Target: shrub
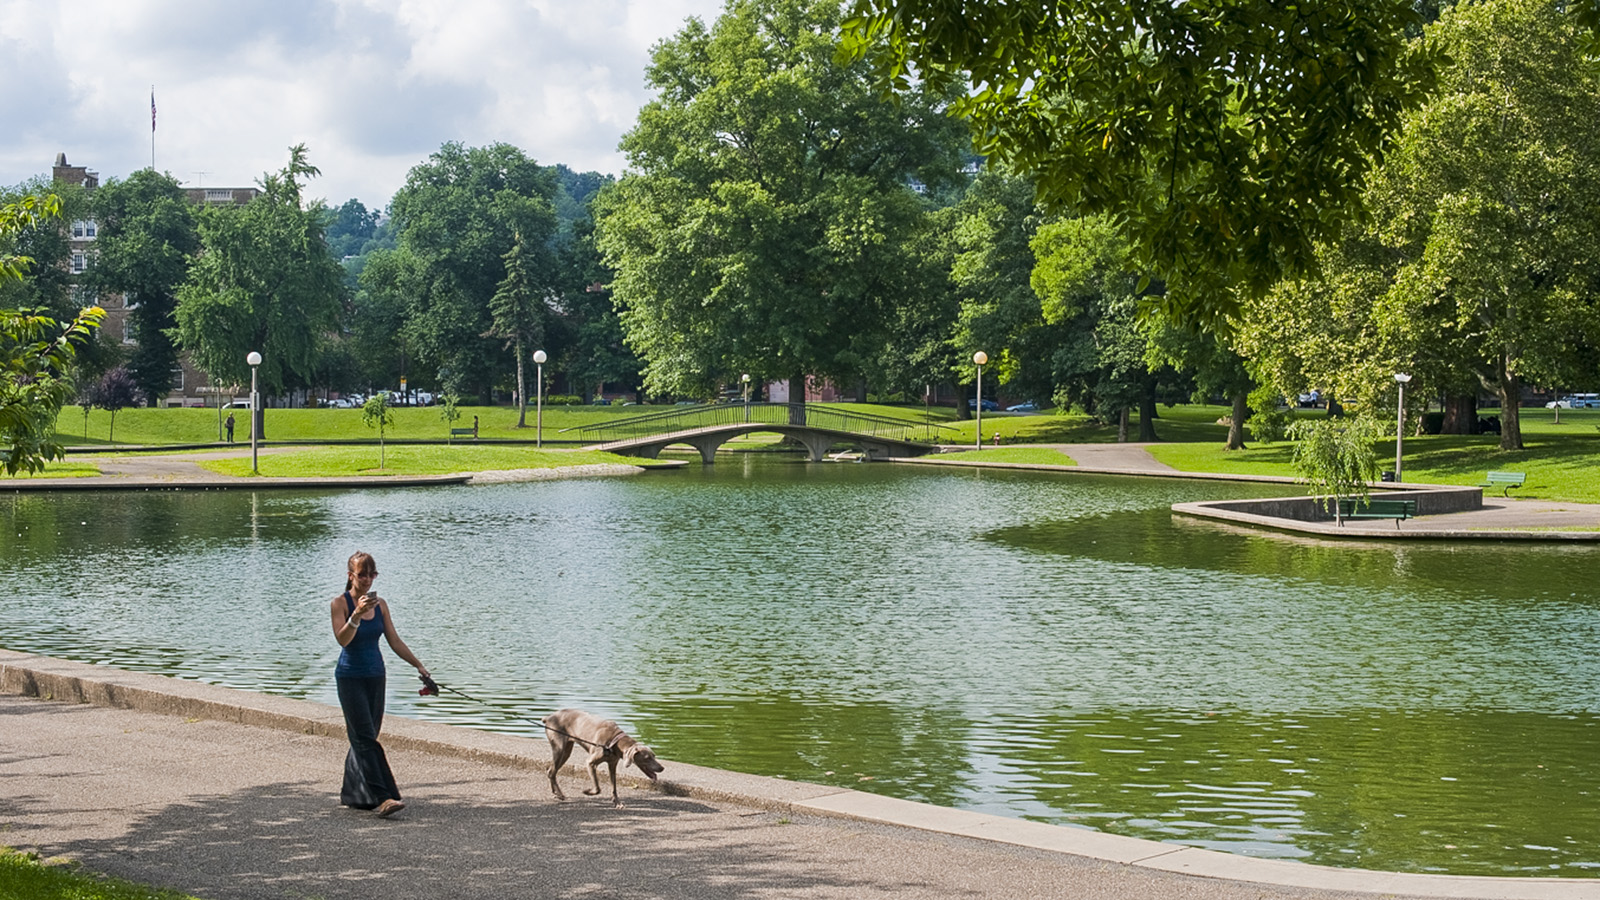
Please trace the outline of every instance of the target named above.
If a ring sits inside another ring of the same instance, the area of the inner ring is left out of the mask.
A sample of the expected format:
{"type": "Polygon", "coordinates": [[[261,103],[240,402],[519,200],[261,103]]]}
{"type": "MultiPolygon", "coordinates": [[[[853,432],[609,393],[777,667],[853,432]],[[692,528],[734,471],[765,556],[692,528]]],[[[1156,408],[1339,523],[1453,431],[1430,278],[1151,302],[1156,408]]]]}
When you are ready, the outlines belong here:
{"type": "Polygon", "coordinates": [[[1383,436],[1383,426],[1371,419],[1363,417],[1343,417],[1335,419],[1298,420],[1289,426],[1288,433],[1297,441],[1292,462],[1301,482],[1308,484],[1314,496],[1336,500],[1353,496],[1365,501],[1369,498],[1368,485],[1379,477],[1379,468],[1373,444],[1383,436]]]}

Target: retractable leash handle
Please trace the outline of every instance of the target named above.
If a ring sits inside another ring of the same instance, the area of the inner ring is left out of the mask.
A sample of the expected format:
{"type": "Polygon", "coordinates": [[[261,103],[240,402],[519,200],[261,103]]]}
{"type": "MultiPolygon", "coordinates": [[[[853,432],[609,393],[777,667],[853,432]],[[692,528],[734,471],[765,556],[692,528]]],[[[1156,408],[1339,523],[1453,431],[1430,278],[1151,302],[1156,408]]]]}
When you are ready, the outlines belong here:
{"type": "Polygon", "coordinates": [[[440,686],[427,675],[419,675],[424,685],[418,692],[420,696],[440,695],[440,686]]]}

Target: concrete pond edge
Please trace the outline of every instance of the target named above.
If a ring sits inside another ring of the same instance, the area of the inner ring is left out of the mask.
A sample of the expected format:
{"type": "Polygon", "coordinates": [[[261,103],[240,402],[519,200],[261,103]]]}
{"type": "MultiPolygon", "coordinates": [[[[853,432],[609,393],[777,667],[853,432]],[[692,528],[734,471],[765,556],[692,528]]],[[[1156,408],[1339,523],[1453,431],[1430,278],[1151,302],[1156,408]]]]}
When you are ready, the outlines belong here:
{"type": "MultiPolygon", "coordinates": [[[[830,816],[972,838],[1173,873],[1289,887],[1445,898],[1483,898],[1495,900],[1567,900],[1600,898],[1600,880],[1434,875],[1336,868],[1289,861],[1259,859],[1203,849],[930,805],[842,788],[718,770],[668,760],[670,777],[656,784],[620,770],[618,774],[630,787],[778,812],[830,816]]],[[[345,726],[338,707],[198,682],[0,649],[0,693],[192,718],[217,720],[292,732],[342,738],[345,726]]],[[[545,740],[392,716],[385,719],[383,739],[387,746],[537,771],[549,770],[549,750],[545,740]]]]}

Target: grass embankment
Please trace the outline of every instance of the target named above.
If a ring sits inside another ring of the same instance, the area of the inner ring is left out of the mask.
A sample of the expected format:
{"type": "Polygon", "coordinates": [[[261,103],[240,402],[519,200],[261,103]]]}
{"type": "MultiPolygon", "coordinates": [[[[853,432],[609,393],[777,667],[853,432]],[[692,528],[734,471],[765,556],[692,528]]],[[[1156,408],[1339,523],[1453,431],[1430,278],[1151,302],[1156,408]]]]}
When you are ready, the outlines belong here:
{"type": "MultiPolygon", "coordinates": [[[[599,464],[635,465],[640,461],[607,453],[570,450],[539,450],[524,446],[473,445],[469,443],[451,446],[431,445],[401,445],[384,447],[383,468],[379,467],[380,454],[377,446],[330,446],[283,450],[259,454],[259,472],[264,477],[329,477],[397,475],[435,475],[503,470],[559,468],[599,464]]],[[[242,477],[251,475],[251,459],[246,455],[242,457],[198,461],[201,467],[219,474],[242,477]]]]}
{"type": "MultiPolygon", "coordinates": [[[[1491,434],[1468,436],[1442,435],[1407,436],[1404,443],[1403,478],[1414,483],[1478,485],[1490,469],[1527,473],[1525,486],[1511,490],[1509,496],[1563,502],[1600,503],[1600,431],[1600,410],[1563,410],[1559,426],[1550,410],[1524,409],[1521,416],[1524,449],[1506,452],[1498,447],[1499,436],[1491,434]]],[[[1154,458],[1183,471],[1294,476],[1292,443],[1249,444],[1246,450],[1228,452],[1216,440],[1207,443],[1165,444],[1148,448],[1154,458]]],[[[1383,468],[1392,470],[1395,446],[1392,440],[1378,443],[1374,448],[1383,468]]]]}
{"type": "MultiPolygon", "coordinates": [[[[990,445],[996,432],[1000,433],[1003,444],[1026,443],[1113,443],[1117,441],[1116,423],[1103,423],[1087,415],[1076,413],[1061,414],[1051,411],[1032,414],[985,412],[982,418],[983,443],[990,445]]],[[[1160,406],[1155,426],[1160,440],[1175,442],[1204,441],[1226,441],[1227,426],[1216,423],[1218,419],[1231,413],[1228,408],[1214,405],[1181,405],[1172,407],[1160,406]]],[[[951,410],[945,409],[943,420],[934,418],[951,428],[938,430],[934,441],[945,444],[974,444],[978,424],[974,419],[953,420],[951,410]]],[[[1130,424],[1130,439],[1138,439],[1137,417],[1130,424]]]]}
{"type": "Polygon", "coordinates": [[[8,848],[0,848],[0,900],[196,900],[189,895],[169,890],[154,888],[106,876],[87,873],[74,864],[48,864],[34,854],[24,853],[8,848]]]}
{"type": "Polygon", "coordinates": [[[0,483],[10,478],[23,479],[32,477],[41,478],[59,478],[92,477],[100,474],[100,469],[91,463],[87,463],[80,460],[70,460],[66,461],[47,463],[43,471],[36,474],[30,474],[20,473],[14,476],[9,476],[0,471],[0,483]]]}

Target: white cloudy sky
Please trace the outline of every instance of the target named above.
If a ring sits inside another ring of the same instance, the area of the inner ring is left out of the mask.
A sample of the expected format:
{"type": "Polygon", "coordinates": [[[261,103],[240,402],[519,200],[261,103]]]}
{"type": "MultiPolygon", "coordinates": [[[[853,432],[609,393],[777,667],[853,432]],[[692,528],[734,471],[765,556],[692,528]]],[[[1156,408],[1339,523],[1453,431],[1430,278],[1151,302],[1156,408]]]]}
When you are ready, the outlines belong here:
{"type": "Polygon", "coordinates": [[[624,163],[615,146],[648,98],[642,78],[651,45],[677,32],[690,15],[713,21],[723,4],[718,0],[0,0],[0,186],[47,174],[58,152],[102,176],[120,178],[151,163],[150,95],[153,84],[158,113],[154,164],[189,185],[244,186],[285,164],[289,145],[304,142],[322,174],[309,188],[335,205],[355,196],[371,207],[384,207],[410,168],[446,141],[515,144],[540,163],[619,173],[624,163]]]}

